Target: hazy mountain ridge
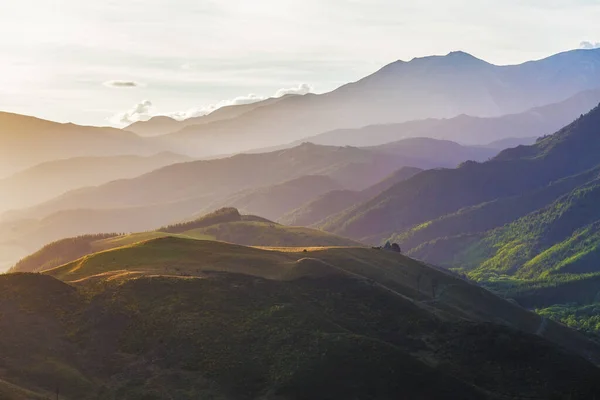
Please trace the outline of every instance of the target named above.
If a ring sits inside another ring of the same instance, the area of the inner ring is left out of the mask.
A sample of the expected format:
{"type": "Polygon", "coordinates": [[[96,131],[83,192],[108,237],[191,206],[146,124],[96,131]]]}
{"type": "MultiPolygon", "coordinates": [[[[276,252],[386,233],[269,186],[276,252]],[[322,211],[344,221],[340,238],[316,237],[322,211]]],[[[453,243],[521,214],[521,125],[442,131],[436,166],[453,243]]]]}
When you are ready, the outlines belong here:
{"type": "Polygon", "coordinates": [[[0,200],[0,211],[29,207],[49,200],[69,191],[90,186],[95,186],[119,179],[132,178],[162,167],[192,160],[185,156],[166,152],[148,156],[132,156],[128,155],[104,157],[86,157],[74,158],[46,162],[17,173],[5,179],[0,179],[0,192],[4,194],[0,200]]]}
{"type": "Polygon", "coordinates": [[[582,114],[586,113],[600,103],[600,90],[592,90],[579,93],[562,102],[543,106],[531,109],[522,113],[487,118],[461,115],[448,119],[430,119],[413,121],[397,124],[367,126],[356,129],[343,129],[326,132],[302,140],[324,145],[337,145],[368,146],[386,143],[411,137],[423,137],[454,141],[462,144],[479,145],[496,148],[514,147],[511,142],[503,143],[506,139],[534,138],[553,133],[575,120],[582,114]]]}
{"type": "MultiPolygon", "coordinates": [[[[259,193],[263,190],[257,188],[281,185],[308,175],[327,176],[343,188],[360,191],[379,181],[403,166],[410,165],[428,168],[438,166],[453,166],[459,159],[451,152],[442,149],[459,150],[459,156],[475,155],[482,160],[488,158],[496,150],[473,148],[462,148],[450,142],[440,142],[440,146],[433,146],[430,139],[410,139],[404,147],[401,142],[371,149],[319,146],[308,143],[292,148],[264,154],[243,154],[223,159],[188,162],[169,166],[133,179],[115,181],[96,187],[78,189],[31,208],[2,214],[0,226],[0,244],[5,249],[6,267],[46,244],[66,237],[107,232],[133,232],[151,230],[170,223],[186,219],[230,205],[226,200],[242,190],[259,193]]],[[[295,201],[282,208],[287,201],[284,196],[271,196],[268,200],[274,209],[279,208],[276,218],[303,204],[295,201]]],[[[316,196],[308,196],[310,189],[298,200],[309,201],[322,192],[313,192],[316,196]]],[[[249,211],[264,211],[267,203],[249,211]]]]}
{"type": "Polygon", "coordinates": [[[230,153],[283,144],[335,129],[358,128],[374,124],[389,124],[429,118],[450,118],[463,114],[480,117],[519,113],[533,108],[563,101],[581,92],[600,87],[600,67],[600,50],[575,50],[552,56],[542,60],[511,66],[494,66],[461,52],[455,52],[443,57],[429,57],[391,64],[363,79],[322,95],[293,96],[268,106],[257,108],[233,119],[188,126],[177,132],[162,136],[173,143],[179,143],[180,149],[198,149],[194,156],[230,153]]]}
{"type": "Polygon", "coordinates": [[[553,181],[591,169],[599,163],[594,152],[600,143],[594,135],[596,119],[600,113],[599,107],[555,134],[544,139],[532,146],[521,146],[516,148],[505,150],[493,159],[484,163],[469,162],[456,169],[426,171],[398,185],[386,192],[384,196],[372,200],[346,215],[339,215],[338,222],[332,221],[326,228],[357,238],[364,237],[384,237],[401,232],[414,226],[457,211],[462,208],[505,197],[515,196],[547,185],[553,181]],[[376,223],[375,214],[383,218],[376,223]],[[443,198],[443,202],[433,201],[443,198]],[[361,221],[366,222],[361,227],[361,221]]]}
{"type": "Polygon", "coordinates": [[[341,190],[334,190],[324,194],[309,201],[279,218],[278,222],[288,225],[303,226],[307,226],[318,225],[319,222],[330,216],[338,213],[356,204],[366,201],[388,189],[397,183],[410,178],[423,170],[417,168],[407,167],[403,167],[381,181],[361,191],[341,190]]]}
{"type": "Polygon", "coordinates": [[[158,146],[132,133],[112,128],[80,126],[72,124],[61,124],[32,117],[8,113],[0,112],[0,138],[2,142],[0,149],[0,177],[5,177],[24,169],[46,162],[76,157],[98,157],[130,155],[149,156],[167,150],[162,146],[158,146]]]}
{"type": "Polygon", "coordinates": [[[264,106],[275,103],[291,95],[287,95],[279,98],[271,98],[258,102],[247,104],[227,106],[218,109],[206,115],[198,117],[194,117],[182,120],[177,120],[167,116],[155,116],[146,121],[138,121],[124,128],[125,130],[136,133],[141,136],[158,136],[175,132],[192,125],[198,125],[235,118],[245,113],[264,106]]]}

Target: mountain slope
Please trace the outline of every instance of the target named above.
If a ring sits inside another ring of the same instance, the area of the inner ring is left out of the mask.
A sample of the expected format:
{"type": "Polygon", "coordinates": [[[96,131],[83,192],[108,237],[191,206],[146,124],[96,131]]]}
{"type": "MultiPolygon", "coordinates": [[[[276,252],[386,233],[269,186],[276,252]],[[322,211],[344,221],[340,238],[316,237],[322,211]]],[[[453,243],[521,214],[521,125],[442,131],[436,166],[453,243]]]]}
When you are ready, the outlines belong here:
{"type": "MultiPolygon", "coordinates": [[[[243,154],[227,158],[183,163],[166,167],[133,179],[119,180],[95,187],[76,190],[31,208],[5,213],[0,218],[0,245],[4,251],[4,266],[13,264],[19,259],[47,244],[65,237],[116,231],[121,232],[145,231],[208,212],[226,205],[223,200],[243,190],[280,185],[305,176],[316,175],[329,177],[344,189],[362,191],[405,165],[427,168],[444,165],[453,165],[457,158],[452,152],[442,152],[439,148],[457,149],[453,142],[442,142],[439,147],[427,139],[408,140],[406,147],[401,143],[370,149],[319,146],[308,143],[289,149],[260,154],[243,154]],[[419,151],[419,158],[410,157],[415,142],[425,144],[419,151]],[[427,152],[427,144],[431,144],[431,152],[427,152]]],[[[484,160],[493,152],[488,149],[475,149],[477,156],[484,160]]],[[[462,149],[460,154],[471,155],[470,149],[462,149]]],[[[273,207],[279,207],[275,198],[271,198],[273,207]]],[[[270,212],[261,205],[257,210],[270,212]]],[[[292,211],[284,207],[280,213],[292,211]]]]}
{"type": "Polygon", "coordinates": [[[410,167],[403,167],[376,184],[369,187],[361,191],[341,190],[334,190],[312,199],[301,206],[289,212],[277,220],[284,225],[306,226],[311,226],[356,204],[363,202],[372,198],[400,182],[410,178],[423,170],[410,167]]]}
{"type": "Polygon", "coordinates": [[[332,232],[377,241],[391,236],[410,256],[457,270],[483,285],[530,308],[594,335],[600,334],[600,327],[597,323],[598,285],[600,281],[600,215],[598,211],[600,162],[597,156],[600,149],[600,106],[557,133],[538,140],[535,145],[506,150],[490,161],[482,164],[468,163],[454,170],[426,171],[405,182],[401,183],[374,199],[335,216],[323,223],[332,232]]]}
{"type": "MultiPolygon", "coordinates": [[[[453,166],[473,155],[478,160],[486,159],[496,151],[488,149],[464,148],[450,142],[427,139],[413,139],[369,149],[345,147],[320,146],[308,143],[289,149],[259,154],[242,154],[227,158],[192,162],[169,166],[134,179],[116,181],[94,188],[88,188],[66,194],[36,207],[12,214],[11,218],[21,217],[40,218],[62,210],[96,208],[104,209],[143,206],[168,203],[203,197],[221,200],[241,190],[274,185],[309,175],[319,175],[331,177],[345,188],[362,190],[404,166],[427,168],[442,166],[453,166]],[[460,156],[453,155],[456,150],[460,156]]],[[[212,202],[203,203],[199,201],[197,211],[201,211],[212,202]]]]}
{"type": "MultiPolygon", "coordinates": [[[[166,389],[177,392],[177,381],[193,372],[195,377],[188,386],[194,391],[180,398],[196,398],[203,392],[215,395],[226,388],[234,399],[242,394],[256,398],[267,393],[284,398],[345,397],[359,393],[361,398],[396,398],[400,393],[415,398],[483,398],[562,397],[584,398],[595,395],[597,369],[582,359],[565,353],[550,342],[593,356],[598,355],[598,346],[575,332],[548,321],[543,338],[533,335],[540,325],[541,318],[460,279],[397,254],[368,249],[328,249],[303,253],[268,251],[215,242],[162,238],[97,254],[47,272],[91,291],[93,300],[78,300],[73,323],[83,327],[70,335],[86,350],[87,358],[73,362],[76,369],[87,372],[86,361],[102,357],[104,367],[114,372],[103,380],[106,391],[122,390],[121,397],[130,398],[135,376],[154,382],[137,389],[146,394],[166,389]],[[133,368],[121,358],[101,356],[125,352],[141,367],[133,368]],[[322,380],[318,377],[335,370],[341,381],[322,380]],[[153,369],[145,368],[144,358],[156,360],[153,369]],[[121,340],[101,340],[107,334],[121,340]],[[550,379],[558,373],[562,379],[550,379]]],[[[12,275],[7,278],[39,280],[48,276],[12,275]]]]}
{"type": "MultiPolygon", "coordinates": [[[[324,145],[336,145],[369,146],[391,142],[412,137],[424,137],[448,140],[464,144],[477,145],[487,145],[493,142],[510,138],[526,138],[543,136],[555,132],[573,121],[581,115],[587,113],[600,102],[600,90],[592,90],[579,93],[572,97],[559,103],[545,105],[520,113],[486,118],[464,115],[457,116],[449,119],[429,119],[396,124],[367,126],[356,129],[341,129],[323,133],[302,140],[324,145]]],[[[488,147],[500,148],[517,147],[506,143],[500,142],[488,147]]]]}
{"type": "Polygon", "coordinates": [[[10,209],[29,207],[49,200],[71,190],[91,186],[95,186],[119,179],[132,178],[162,167],[192,160],[187,157],[171,153],[162,153],[147,157],[137,156],[123,156],[72,158],[63,160],[46,162],[20,172],[0,181],[0,191],[3,195],[0,201],[0,212],[10,209]]]}
{"type": "Polygon", "coordinates": [[[565,52],[542,60],[513,66],[495,66],[461,52],[455,52],[443,57],[426,57],[406,62],[398,61],[357,82],[343,86],[332,92],[321,95],[293,96],[266,107],[260,107],[233,119],[186,127],[179,131],[168,135],[168,140],[179,143],[181,151],[188,149],[190,155],[224,154],[289,143],[305,137],[336,129],[358,128],[374,124],[396,123],[429,118],[450,118],[463,114],[481,117],[490,117],[523,112],[532,108],[562,101],[583,91],[600,88],[600,51],[596,49],[565,52]]]}
{"type": "Polygon", "coordinates": [[[163,151],[164,147],[151,143],[132,133],[122,131],[117,129],[79,126],[72,124],[61,124],[32,117],[0,112],[0,139],[2,143],[0,150],[0,178],[9,176],[16,172],[45,162],[76,157],[98,157],[124,155],[139,155],[148,156],[163,151]]]}
{"type": "Polygon", "coordinates": [[[401,233],[412,227],[457,211],[462,208],[472,206],[492,200],[519,195],[543,187],[556,180],[583,172],[598,165],[597,153],[600,149],[600,136],[597,132],[600,121],[600,108],[597,108],[557,133],[542,140],[532,146],[522,146],[504,151],[489,162],[481,163],[468,162],[455,169],[426,171],[408,180],[397,185],[382,195],[349,211],[332,218],[324,226],[327,230],[354,238],[371,238],[375,240],[387,237],[394,233],[401,233]]]}
{"type": "Polygon", "coordinates": [[[217,205],[223,207],[234,207],[239,209],[245,213],[259,215],[272,220],[276,220],[287,212],[296,208],[304,203],[328,192],[341,189],[343,186],[330,177],[326,176],[313,175],[309,175],[279,184],[266,187],[245,190],[234,194],[208,207],[213,209],[217,205]]]}

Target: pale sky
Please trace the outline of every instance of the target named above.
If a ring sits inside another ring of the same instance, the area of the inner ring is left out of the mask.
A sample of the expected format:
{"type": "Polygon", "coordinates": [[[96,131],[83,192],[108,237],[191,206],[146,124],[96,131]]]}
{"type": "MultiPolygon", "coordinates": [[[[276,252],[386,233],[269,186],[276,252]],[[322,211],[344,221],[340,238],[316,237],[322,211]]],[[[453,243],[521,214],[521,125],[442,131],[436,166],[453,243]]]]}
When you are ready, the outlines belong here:
{"type": "Polygon", "coordinates": [[[512,64],[545,57],[555,53],[580,47],[585,40],[588,46],[600,45],[600,0],[411,0],[144,0],[0,0],[0,110],[27,114],[63,122],[69,121],[82,124],[122,126],[127,119],[143,115],[166,114],[180,117],[194,115],[218,106],[295,92],[325,92],[366,75],[393,61],[462,50],[495,64],[512,64]]]}

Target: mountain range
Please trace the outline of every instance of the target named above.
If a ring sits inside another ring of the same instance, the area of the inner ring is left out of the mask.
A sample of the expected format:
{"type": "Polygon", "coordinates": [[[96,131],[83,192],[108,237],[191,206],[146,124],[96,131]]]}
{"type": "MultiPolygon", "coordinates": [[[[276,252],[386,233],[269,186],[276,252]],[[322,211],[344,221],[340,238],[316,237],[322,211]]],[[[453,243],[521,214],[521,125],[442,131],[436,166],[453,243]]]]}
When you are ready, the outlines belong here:
{"type": "Polygon", "coordinates": [[[72,124],[61,124],[32,117],[8,113],[0,112],[0,139],[2,143],[0,150],[0,178],[9,176],[17,172],[45,162],[78,157],[99,157],[129,155],[148,156],[164,151],[162,147],[155,145],[132,133],[113,128],[85,127],[72,124]]]}
{"type": "Polygon", "coordinates": [[[600,102],[600,90],[589,90],[575,95],[563,101],[534,108],[521,113],[504,115],[496,117],[480,117],[463,114],[450,119],[431,119],[411,121],[398,124],[376,125],[364,127],[357,129],[342,129],[326,132],[302,140],[313,142],[314,144],[331,145],[373,146],[412,137],[426,137],[454,141],[462,144],[473,145],[485,145],[502,149],[512,147],[522,143],[514,140],[535,138],[553,133],[577,119],[580,115],[588,112],[600,102]],[[512,143],[503,143],[503,141],[511,138],[512,143]]]}
{"type": "MultiPolygon", "coordinates": [[[[331,217],[320,225],[326,230],[358,239],[375,242],[389,238],[398,241],[409,255],[465,273],[471,278],[527,307],[542,309],[570,305],[577,309],[598,303],[598,272],[599,248],[598,179],[600,171],[600,106],[558,132],[540,139],[534,145],[505,150],[490,161],[482,163],[468,162],[455,169],[425,171],[395,186],[372,199],[331,217]]],[[[594,315],[576,316],[575,310],[565,317],[565,322],[594,315]]],[[[595,325],[590,331],[597,332],[595,325]]]]}
{"type": "Polygon", "coordinates": [[[462,52],[395,62],[365,78],[325,94],[289,95],[253,103],[220,108],[205,116],[182,120],[161,116],[120,129],[77,126],[0,112],[0,271],[13,267],[0,277],[0,400],[199,399],[231,400],[396,399],[600,399],[600,125],[600,49],[572,51],[519,65],[496,66],[462,52]]]}
{"type": "Polygon", "coordinates": [[[166,152],[150,156],[134,156],[130,155],[95,157],[81,157],[45,162],[17,173],[4,179],[0,179],[0,191],[3,195],[0,201],[0,212],[8,210],[29,207],[52,199],[67,192],[83,187],[100,185],[115,180],[136,177],[143,174],[168,165],[190,161],[188,157],[166,152]]]}
{"type": "MultiPolygon", "coordinates": [[[[397,61],[363,79],[322,95],[290,96],[276,101],[270,100],[263,106],[257,103],[233,118],[218,119],[200,123],[204,117],[197,119],[190,125],[184,121],[180,123],[180,130],[174,132],[172,126],[155,140],[164,140],[176,146],[175,150],[197,157],[218,154],[225,154],[284,144],[335,129],[361,128],[367,125],[397,123],[432,118],[452,118],[462,114],[478,117],[493,117],[524,112],[533,108],[563,101],[581,92],[600,88],[600,49],[588,50],[576,50],[558,54],[545,59],[512,66],[496,66],[462,52],[454,52],[444,56],[436,56],[413,59],[409,62],[397,61]]],[[[144,123],[145,129],[154,132],[160,128],[153,128],[151,120],[144,123]]]]}

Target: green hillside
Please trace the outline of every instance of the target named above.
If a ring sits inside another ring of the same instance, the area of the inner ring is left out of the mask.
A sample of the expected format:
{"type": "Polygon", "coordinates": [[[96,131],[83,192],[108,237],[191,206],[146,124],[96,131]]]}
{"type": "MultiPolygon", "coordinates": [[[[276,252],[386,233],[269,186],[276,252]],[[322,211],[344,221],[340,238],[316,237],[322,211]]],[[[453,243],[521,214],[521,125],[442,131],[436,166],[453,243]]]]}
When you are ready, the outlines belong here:
{"type": "Polygon", "coordinates": [[[600,106],[555,134],[539,139],[533,146],[521,146],[503,152],[487,163],[466,163],[456,169],[427,171],[395,186],[370,201],[329,218],[320,226],[329,231],[374,242],[388,239],[399,243],[407,254],[427,262],[453,269],[506,297],[512,298],[525,307],[539,309],[541,313],[589,332],[596,330],[594,310],[600,301],[598,286],[600,279],[600,167],[600,106]]]}
{"type": "Polygon", "coordinates": [[[114,234],[88,235],[65,239],[52,243],[18,262],[10,271],[15,272],[39,272],[68,263],[89,254],[125,246],[134,245],[138,243],[154,239],[169,237],[177,237],[198,240],[216,240],[250,246],[277,247],[306,247],[361,246],[360,243],[325,232],[308,228],[283,226],[260,217],[243,215],[235,208],[224,208],[191,221],[163,227],[156,231],[152,231],[122,235],[114,234]]]}
{"type": "Polygon", "coordinates": [[[600,150],[600,137],[597,133],[600,125],[600,107],[591,112],[555,134],[540,140],[533,146],[521,146],[501,152],[497,157],[485,163],[466,162],[456,169],[442,169],[426,171],[395,186],[371,200],[331,218],[321,227],[328,231],[357,239],[370,238],[375,241],[384,239],[395,233],[402,233],[413,227],[458,211],[465,208],[500,199],[519,195],[543,188],[560,179],[579,174],[599,165],[597,155],[600,150]]]}
{"type": "Polygon", "coordinates": [[[600,363],[600,346],[576,332],[531,313],[453,275],[392,252],[363,248],[339,248],[268,250],[211,241],[166,237],[92,254],[42,274],[12,274],[0,276],[0,313],[11,318],[1,318],[0,367],[7,386],[36,393],[28,398],[43,398],[58,389],[63,399],[281,399],[445,399],[513,399],[532,398],[587,399],[600,396],[599,369],[584,358],[600,363]],[[27,348],[26,357],[18,349],[27,348]]]}

